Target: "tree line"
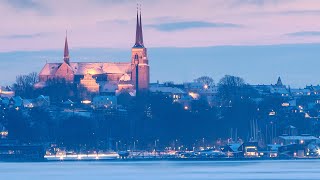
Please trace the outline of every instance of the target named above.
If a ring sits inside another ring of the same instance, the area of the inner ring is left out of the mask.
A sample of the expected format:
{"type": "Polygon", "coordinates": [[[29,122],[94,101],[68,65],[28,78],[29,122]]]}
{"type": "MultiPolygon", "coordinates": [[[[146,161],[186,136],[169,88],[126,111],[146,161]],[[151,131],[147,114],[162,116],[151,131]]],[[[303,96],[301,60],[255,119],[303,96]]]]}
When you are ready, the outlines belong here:
{"type": "MultiPolygon", "coordinates": [[[[136,97],[132,97],[127,92],[118,96],[118,104],[125,113],[123,119],[118,109],[108,110],[94,110],[91,117],[83,117],[75,115],[67,117],[53,117],[47,109],[35,108],[26,112],[13,109],[6,109],[6,119],[1,122],[8,128],[10,138],[18,139],[25,142],[53,142],[71,149],[118,149],[139,148],[143,149],[162,148],[169,146],[176,147],[180,146],[191,149],[196,146],[213,145],[218,141],[232,137],[234,141],[241,140],[246,141],[252,138],[252,121],[256,122],[261,127],[257,131],[260,139],[268,140],[267,133],[271,127],[277,129],[279,133],[289,124],[299,127],[303,133],[311,131],[310,124],[306,122],[304,117],[299,114],[281,112],[281,105],[284,97],[263,97],[240,77],[225,75],[217,84],[218,91],[215,97],[218,104],[209,104],[206,98],[202,97],[200,99],[191,101],[190,109],[185,109],[182,104],[176,103],[166,94],[145,92],[136,97]],[[278,111],[282,115],[274,118],[267,115],[271,109],[278,111]],[[262,102],[258,104],[252,100],[256,98],[263,98],[262,102]]],[[[75,86],[64,81],[51,80],[47,86],[36,93],[43,93],[58,102],[70,98],[79,99],[84,91],[75,86]]],[[[18,89],[17,94],[28,98],[31,84],[22,81],[35,82],[30,78],[18,78],[14,87],[18,89]]],[[[204,76],[194,80],[210,86],[216,85],[211,77],[204,76]]]]}

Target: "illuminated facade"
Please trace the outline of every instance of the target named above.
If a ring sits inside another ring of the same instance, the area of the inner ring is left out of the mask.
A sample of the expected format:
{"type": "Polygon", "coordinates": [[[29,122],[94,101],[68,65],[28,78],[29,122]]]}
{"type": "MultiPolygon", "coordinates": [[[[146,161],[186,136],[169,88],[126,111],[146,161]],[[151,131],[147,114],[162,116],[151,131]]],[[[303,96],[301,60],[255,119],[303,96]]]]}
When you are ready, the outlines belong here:
{"type": "Polygon", "coordinates": [[[131,62],[124,63],[108,62],[71,62],[69,54],[68,41],[66,36],[65,43],[63,63],[47,63],[43,68],[39,74],[40,83],[38,84],[45,86],[46,82],[51,79],[63,79],[67,82],[81,84],[92,92],[96,92],[98,86],[99,87],[98,91],[104,91],[103,87],[110,87],[110,85],[116,85],[115,91],[128,90],[134,91],[135,90],[143,91],[149,89],[149,66],[147,54],[147,48],[144,47],[143,39],[141,13],[137,13],[136,40],[134,45],[132,48],[132,53],[131,62]],[[92,79],[87,79],[90,77],[84,77],[89,73],[92,79]]]}
{"type": "Polygon", "coordinates": [[[83,79],[80,80],[80,84],[84,87],[86,87],[88,91],[94,93],[98,93],[99,91],[99,85],[96,81],[96,79],[92,77],[92,75],[88,73],[88,74],[85,75],[83,79]]]}

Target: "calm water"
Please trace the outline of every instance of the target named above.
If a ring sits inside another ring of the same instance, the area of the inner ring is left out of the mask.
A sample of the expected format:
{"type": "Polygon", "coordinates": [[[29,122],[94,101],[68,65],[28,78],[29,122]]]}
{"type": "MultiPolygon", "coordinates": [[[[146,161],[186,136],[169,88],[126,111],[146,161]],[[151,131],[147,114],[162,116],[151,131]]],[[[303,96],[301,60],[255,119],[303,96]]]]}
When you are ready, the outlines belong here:
{"type": "Polygon", "coordinates": [[[150,180],[198,180],[221,179],[225,180],[246,179],[302,179],[306,180],[311,179],[320,179],[320,160],[295,160],[291,161],[264,161],[210,162],[184,162],[164,161],[142,162],[66,162],[31,163],[0,163],[0,179],[13,180],[19,180],[23,179],[32,180],[54,180],[58,179],[77,180],[96,180],[100,179],[107,180],[128,180],[135,179],[139,180],[143,179],[150,180]]]}

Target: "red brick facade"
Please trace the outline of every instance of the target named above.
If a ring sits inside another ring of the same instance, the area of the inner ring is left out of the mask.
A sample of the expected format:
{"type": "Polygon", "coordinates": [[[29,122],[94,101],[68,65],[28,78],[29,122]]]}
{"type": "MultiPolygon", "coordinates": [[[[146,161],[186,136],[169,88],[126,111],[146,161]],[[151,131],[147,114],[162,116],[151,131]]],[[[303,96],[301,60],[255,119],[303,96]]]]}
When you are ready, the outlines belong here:
{"type": "Polygon", "coordinates": [[[149,74],[149,67],[147,53],[147,49],[143,47],[141,48],[134,48],[136,47],[132,48],[132,64],[133,68],[132,73],[132,81],[135,87],[136,87],[137,77],[136,72],[137,74],[136,68],[138,62],[138,89],[141,90],[148,90],[149,88],[149,81],[150,83],[149,74]]]}
{"type": "Polygon", "coordinates": [[[74,80],[74,73],[72,69],[68,64],[64,62],[58,69],[55,74],[55,77],[58,78],[62,78],[66,80],[68,82],[73,82],[74,80]]]}

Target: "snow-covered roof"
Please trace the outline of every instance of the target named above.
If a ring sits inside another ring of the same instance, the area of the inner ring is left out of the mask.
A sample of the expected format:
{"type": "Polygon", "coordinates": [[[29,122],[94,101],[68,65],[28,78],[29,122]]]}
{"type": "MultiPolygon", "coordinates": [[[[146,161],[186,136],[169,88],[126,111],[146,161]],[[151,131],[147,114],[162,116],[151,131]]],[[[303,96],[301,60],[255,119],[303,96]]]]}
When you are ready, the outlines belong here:
{"type": "Polygon", "coordinates": [[[268,90],[272,88],[274,86],[272,85],[263,85],[265,84],[261,85],[257,84],[259,85],[252,85],[250,86],[256,89],[259,89],[268,90]]]}
{"type": "Polygon", "coordinates": [[[33,100],[31,99],[24,99],[23,102],[23,106],[25,107],[29,107],[33,106],[33,100]]]}
{"type": "Polygon", "coordinates": [[[131,72],[131,63],[109,63],[111,62],[105,63],[87,63],[89,62],[84,63],[80,62],[81,63],[70,63],[70,65],[74,71],[76,75],[82,75],[87,73],[94,74],[106,74],[104,73],[111,74],[124,74],[130,72],[131,72]]]}
{"type": "Polygon", "coordinates": [[[205,83],[195,82],[186,82],[182,84],[185,86],[183,87],[190,89],[199,89],[203,88],[204,84],[205,83]]]}
{"type": "Polygon", "coordinates": [[[291,89],[289,90],[293,93],[308,93],[312,91],[309,89],[291,89]]]}
{"type": "Polygon", "coordinates": [[[284,87],[272,87],[270,90],[271,93],[282,94],[287,94],[290,92],[284,87]]]}
{"type": "Polygon", "coordinates": [[[310,95],[311,94],[311,90],[309,89],[292,89],[290,90],[292,94],[297,96],[306,95],[310,95]]]}
{"type": "Polygon", "coordinates": [[[151,87],[148,89],[152,92],[160,92],[165,93],[178,94],[182,94],[186,93],[186,92],[179,88],[173,87],[160,87],[162,86],[158,87],[154,86],[152,87],[151,87]]]}
{"type": "Polygon", "coordinates": [[[14,102],[14,105],[17,106],[22,106],[23,102],[23,100],[20,96],[16,96],[11,98],[14,102]]]}
{"type": "Polygon", "coordinates": [[[38,100],[42,100],[42,99],[46,101],[46,102],[50,102],[50,97],[48,96],[41,95],[36,98],[38,100]]]}
{"type": "Polygon", "coordinates": [[[312,86],[307,86],[306,88],[311,90],[314,91],[320,91],[320,86],[319,85],[315,86],[311,85],[312,86]]]}
{"type": "Polygon", "coordinates": [[[54,75],[54,74],[58,69],[61,65],[63,63],[49,63],[45,64],[45,65],[39,74],[40,75],[54,75]]]}
{"type": "Polygon", "coordinates": [[[320,139],[314,136],[279,136],[279,138],[286,140],[317,140],[320,139]]]}
{"type": "Polygon", "coordinates": [[[115,92],[118,88],[118,84],[119,83],[115,82],[109,81],[111,82],[99,84],[101,85],[100,88],[100,92],[115,92]]]}
{"type": "Polygon", "coordinates": [[[0,86],[0,90],[3,91],[13,91],[11,87],[9,86],[7,86],[3,87],[5,86],[0,86]]]}
{"type": "MultiPolygon", "coordinates": [[[[70,65],[75,75],[83,75],[88,73],[91,74],[125,74],[131,72],[131,63],[125,63],[105,62],[72,62],[74,63],[70,63],[70,65]]],[[[39,74],[40,75],[54,75],[55,73],[62,64],[63,63],[47,63],[43,68],[39,74]]]]}
{"type": "Polygon", "coordinates": [[[120,79],[120,81],[131,81],[131,77],[127,74],[124,74],[120,79]]]}

